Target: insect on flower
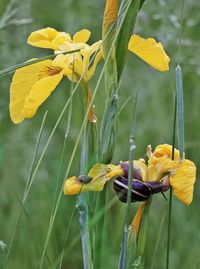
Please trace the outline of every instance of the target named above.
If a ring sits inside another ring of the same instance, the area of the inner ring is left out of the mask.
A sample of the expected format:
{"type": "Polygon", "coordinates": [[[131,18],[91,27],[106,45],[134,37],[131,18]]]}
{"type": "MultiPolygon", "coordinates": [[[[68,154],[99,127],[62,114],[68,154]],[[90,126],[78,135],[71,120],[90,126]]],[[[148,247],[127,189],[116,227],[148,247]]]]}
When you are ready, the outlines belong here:
{"type": "MultiPolygon", "coordinates": [[[[162,182],[155,182],[157,181],[149,182],[144,182],[140,180],[136,179],[133,179],[131,183],[131,202],[139,202],[147,200],[152,194],[158,193],[162,193],[168,190],[170,186],[169,181],[169,177],[167,176],[165,180],[162,182]]],[[[122,176],[117,178],[113,181],[113,186],[116,193],[120,201],[124,202],[125,203],[127,202],[128,190],[128,179],[122,176]]]]}

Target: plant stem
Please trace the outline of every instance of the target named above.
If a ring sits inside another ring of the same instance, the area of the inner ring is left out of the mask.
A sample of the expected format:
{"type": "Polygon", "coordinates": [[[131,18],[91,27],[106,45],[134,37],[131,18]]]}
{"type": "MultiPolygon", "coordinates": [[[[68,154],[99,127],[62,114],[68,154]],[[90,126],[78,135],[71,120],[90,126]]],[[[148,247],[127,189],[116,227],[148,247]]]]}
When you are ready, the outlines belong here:
{"type": "MultiPolygon", "coordinates": [[[[167,241],[167,246],[166,263],[166,269],[170,268],[169,267],[169,256],[170,246],[171,228],[171,224],[172,206],[172,188],[170,187],[169,205],[168,214],[168,224],[167,241]]],[[[174,153],[176,138],[176,127],[177,105],[177,95],[175,95],[175,99],[174,114],[173,130],[172,143],[172,160],[174,160],[174,153]]]]}
{"type": "Polygon", "coordinates": [[[122,245],[122,250],[120,260],[119,268],[122,269],[126,269],[127,244],[128,234],[128,226],[129,228],[128,219],[130,210],[131,202],[131,184],[133,177],[133,169],[134,169],[132,164],[133,162],[133,158],[135,149],[134,136],[132,133],[130,136],[130,142],[129,161],[129,168],[128,183],[128,187],[127,204],[125,216],[124,223],[124,231],[122,245]]]}
{"type": "Polygon", "coordinates": [[[131,204],[131,191],[132,187],[131,185],[133,177],[133,169],[134,171],[133,163],[135,147],[135,138],[136,118],[136,109],[138,92],[137,90],[135,97],[135,101],[133,105],[133,110],[131,126],[130,137],[129,144],[130,142],[129,155],[129,164],[128,183],[128,188],[127,201],[127,205],[124,220],[124,231],[122,245],[122,249],[120,257],[119,268],[122,269],[126,269],[127,265],[127,249],[128,233],[128,229],[129,225],[128,220],[131,204]]]}

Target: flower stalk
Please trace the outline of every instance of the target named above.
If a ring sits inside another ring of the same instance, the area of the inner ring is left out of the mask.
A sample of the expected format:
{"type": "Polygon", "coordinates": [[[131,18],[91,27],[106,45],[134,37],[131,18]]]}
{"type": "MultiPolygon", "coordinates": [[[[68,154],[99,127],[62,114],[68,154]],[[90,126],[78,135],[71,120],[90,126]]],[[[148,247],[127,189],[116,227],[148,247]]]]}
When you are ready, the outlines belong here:
{"type": "MultiPolygon", "coordinates": [[[[98,142],[97,134],[96,117],[94,113],[94,109],[91,103],[92,95],[91,91],[88,86],[88,82],[87,84],[83,80],[81,84],[83,91],[83,100],[85,109],[85,113],[87,113],[87,120],[86,125],[84,131],[82,147],[81,151],[80,164],[80,174],[86,174],[91,166],[96,162],[97,158],[97,151],[98,145],[97,140],[98,142]]],[[[86,194],[80,193],[77,199],[77,206],[79,213],[79,219],[80,231],[82,246],[83,259],[84,269],[92,269],[93,267],[92,254],[91,241],[89,227],[89,212],[86,194]]]]}

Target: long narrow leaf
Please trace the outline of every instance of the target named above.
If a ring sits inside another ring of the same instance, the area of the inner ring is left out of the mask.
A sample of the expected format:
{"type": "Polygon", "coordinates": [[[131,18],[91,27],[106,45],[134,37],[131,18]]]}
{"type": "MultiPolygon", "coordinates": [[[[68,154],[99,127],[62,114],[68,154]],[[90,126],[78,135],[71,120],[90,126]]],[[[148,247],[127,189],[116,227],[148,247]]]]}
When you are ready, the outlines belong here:
{"type": "Polygon", "coordinates": [[[176,74],[176,87],[177,105],[177,119],[178,143],[178,148],[180,152],[180,159],[183,160],[184,150],[184,107],[183,92],[182,71],[180,65],[178,65],[175,70],[176,74]]]}

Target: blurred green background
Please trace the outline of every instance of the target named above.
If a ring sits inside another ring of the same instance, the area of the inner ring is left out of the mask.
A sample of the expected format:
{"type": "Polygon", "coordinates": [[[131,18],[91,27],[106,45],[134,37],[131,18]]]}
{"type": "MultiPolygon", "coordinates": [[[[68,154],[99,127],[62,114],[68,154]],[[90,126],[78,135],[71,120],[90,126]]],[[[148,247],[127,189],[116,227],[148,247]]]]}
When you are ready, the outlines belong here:
{"type": "MultiPolygon", "coordinates": [[[[16,126],[12,123],[9,116],[9,86],[12,76],[1,77],[0,120],[1,127],[0,144],[0,265],[3,269],[3,264],[13,232],[15,237],[8,261],[7,268],[16,269],[38,268],[47,234],[47,230],[52,207],[60,163],[68,112],[66,112],[53,137],[37,173],[25,206],[27,215],[23,214],[15,232],[14,232],[21,206],[21,202],[37,137],[44,113],[48,110],[47,116],[38,155],[40,155],[63,107],[69,97],[70,83],[65,78],[57,89],[39,110],[35,117],[16,126]],[[7,247],[3,248],[3,242],[7,247]]],[[[160,73],[152,69],[132,54],[128,53],[126,66],[121,81],[119,97],[119,109],[127,98],[131,95],[131,100],[119,116],[117,139],[113,163],[128,159],[130,123],[130,116],[137,88],[139,92],[137,111],[136,146],[135,158],[144,157],[146,146],[150,143],[153,147],[161,143],[171,143],[172,139],[175,76],[174,69],[177,63],[180,19],[180,1],[171,0],[167,1],[161,0],[153,1],[147,0],[137,21],[135,32],[145,37],[155,37],[163,43],[171,59],[171,68],[169,73],[160,73]]],[[[0,0],[0,70],[32,58],[46,55],[49,51],[31,47],[26,44],[27,36],[34,30],[49,26],[72,34],[83,28],[88,28],[92,31],[91,43],[101,39],[101,29],[104,1],[83,0],[61,0],[57,1],[49,0],[24,0],[14,1],[0,0]],[[5,21],[6,11],[12,3],[9,13],[15,10],[13,16],[5,21]]],[[[199,114],[200,92],[199,88],[200,68],[199,46],[200,48],[199,30],[200,24],[199,15],[200,1],[185,1],[182,38],[181,60],[184,79],[185,111],[185,148],[187,157],[191,159],[199,166],[200,135],[199,114]]],[[[200,234],[199,230],[200,224],[199,210],[200,198],[199,184],[197,179],[193,203],[188,207],[173,198],[171,254],[170,269],[177,269],[199,268],[200,262],[200,234]]],[[[165,267],[167,223],[166,213],[168,204],[161,195],[156,195],[154,200],[150,216],[150,227],[148,236],[146,268],[151,268],[152,256],[155,255],[155,262],[152,268],[159,269],[165,267]],[[157,239],[158,231],[162,232],[156,253],[154,250],[157,239]],[[159,229],[164,218],[163,230],[159,229]]],[[[63,250],[63,246],[71,215],[75,205],[75,197],[63,197],[62,197],[47,250],[48,257],[44,260],[43,268],[59,268],[57,262],[63,250]]],[[[125,206],[118,201],[107,211],[108,229],[110,233],[110,245],[106,246],[107,257],[103,268],[108,269],[117,268],[117,264],[122,236],[122,227],[125,206]]],[[[78,223],[78,215],[76,210],[64,250],[63,269],[82,269],[82,259],[78,223]]],[[[81,93],[77,91],[73,100],[72,121],[59,183],[60,187],[82,122],[83,116],[81,93]]],[[[100,122],[104,104],[104,90],[102,82],[95,103],[99,124],[100,122]]],[[[79,150],[78,150],[69,175],[77,174],[79,166],[79,150]]],[[[96,73],[90,84],[91,88],[95,86],[102,64],[100,64],[96,73]]],[[[110,183],[110,200],[115,196],[110,183]]],[[[133,214],[138,206],[133,205],[133,214]]]]}

